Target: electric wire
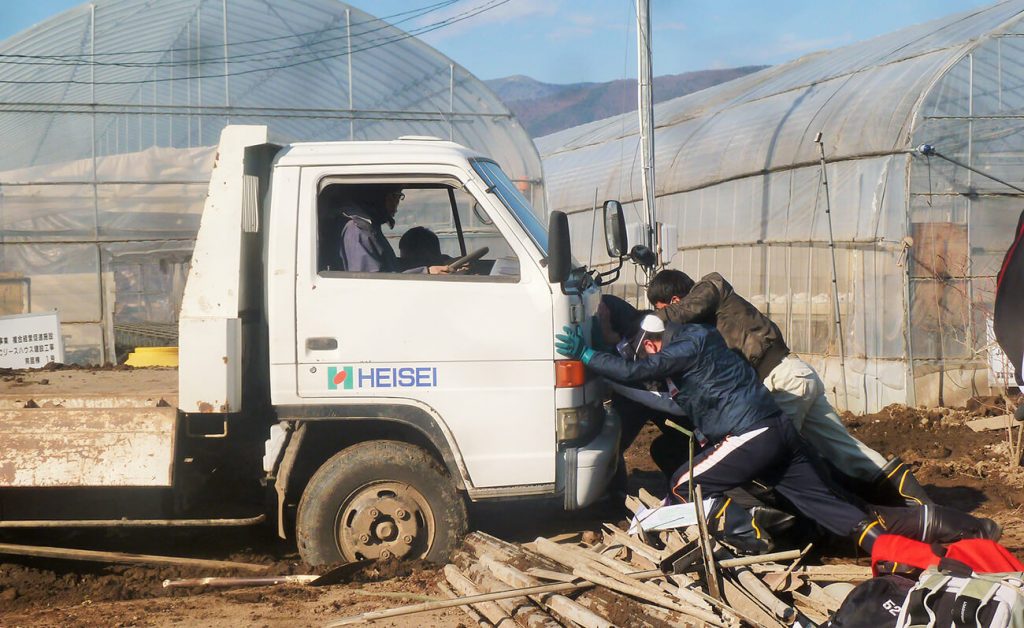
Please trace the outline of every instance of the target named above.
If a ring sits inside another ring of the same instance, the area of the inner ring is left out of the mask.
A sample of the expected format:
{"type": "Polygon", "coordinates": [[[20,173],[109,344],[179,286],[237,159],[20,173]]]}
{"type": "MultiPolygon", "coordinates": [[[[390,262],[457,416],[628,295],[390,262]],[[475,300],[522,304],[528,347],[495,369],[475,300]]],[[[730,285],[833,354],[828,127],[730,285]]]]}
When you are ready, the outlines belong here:
{"type": "MultiPolygon", "coordinates": [[[[219,43],[175,48],[108,52],[74,53],[55,55],[35,55],[0,53],[0,58],[44,60],[68,60],[88,58],[126,56],[146,54],[160,54],[199,51],[209,48],[222,50],[225,45],[224,41],[219,43]]],[[[399,24],[447,7],[463,0],[444,0],[437,3],[397,13],[352,23],[349,27],[386,22],[385,26],[399,24]],[[387,22],[398,17],[405,19],[387,22]]],[[[315,36],[346,28],[342,25],[298,33],[226,43],[229,46],[239,46],[315,36]]],[[[224,57],[216,59],[222,64],[224,57]]],[[[93,62],[98,65],[103,65],[103,62],[93,62]]],[[[1,61],[0,63],[18,63],[1,61]]]]}
{"type": "MultiPolygon", "coordinates": [[[[283,48],[194,60],[190,59],[171,61],[144,62],[140,61],[128,62],[81,61],[55,62],[0,61],[0,64],[23,65],[36,65],[60,67],[90,67],[169,68],[214,65],[220,66],[226,63],[249,63],[254,57],[264,62],[304,55],[319,55],[330,51],[320,50],[307,50],[310,48],[339,41],[345,41],[351,36],[347,34],[341,36],[283,48]],[[303,52],[286,54],[290,51],[308,49],[303,52]]],[[[370,49],[405,39],[409,36],[429,32],[453,24],[491,9],[505,2],[500,2],[496,5],[497,0],[489,0],[488,3],[467,10],[454,16],[405,32],[371,40],[368,44],[351,52],[356,52],[370,49]]],[[[368,20],[355,25],[376,23],[377,27],[351,34],[355,37],[360,37],[393,28],[398,24],[450,5],[459,0],[448,0],[440,5],[429,5],[427,11],[394,23],[390,23],[379,20],[368,20]]],[[[220,48],[245,45],[237,42],[225,43],[214,46],[220,48]]],[[[194,51],[207,46],[167,50],[194,51]]],[[[125,82],[97,82],[94,84],[120,84],[125,82]]],[[[317,57],[304,60],[311,63],[323,58],[317,57]]],[[[224,74],[214,75],[210,74],[203,78],[223,77],[224,74]]],[[[107,53],[120,55],[143,53],[107,53]]],[[[333,54],[326,58],[333,58],[344,55],[333,54]]],[[[187,77],[178,77],[172,80],[187,80],[187,77]]],[[[26,58],[32,55],[21,55],[26,58]]]]}
{"type": "MultiPolygon", "coordinates": [[[[115,81],[102,81],[67,79],[59,80],[18,80],[0,79],[0,84],[25,85],[135,85],[194,80],[198,78],[208,79],[239,76],[261,72],[273,71],[340,58],[356,53],[378,48],[441,29],[466,20],[506,4],[512,0],[490,0],[485,3],[451,17],[408,32],[400,31],[397,35],[377,39],[361,47],[321,56],[278,65],[199,76],[184,76],[115,81]]],[[[160,66],[132,66],[152,69],[160,66]]],[[[266,59],[265,53],[262,58],[266,59]]]]}

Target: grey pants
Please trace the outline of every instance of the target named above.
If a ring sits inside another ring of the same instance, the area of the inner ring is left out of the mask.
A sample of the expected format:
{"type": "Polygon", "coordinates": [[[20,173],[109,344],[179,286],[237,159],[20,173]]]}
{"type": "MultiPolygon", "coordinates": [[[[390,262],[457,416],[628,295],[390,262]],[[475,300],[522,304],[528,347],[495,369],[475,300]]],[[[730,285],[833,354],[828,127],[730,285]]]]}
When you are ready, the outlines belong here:
{"type": "Polygon", "coordinates": [[[803,438],[825,459],[842,472],[856,479],[869,482],[875,480],[887,461],[883,456],[850,434],[825,396],[825,386],[811,365],[791,354],[770,372],[764,383],[779,406],[803,438]]]}

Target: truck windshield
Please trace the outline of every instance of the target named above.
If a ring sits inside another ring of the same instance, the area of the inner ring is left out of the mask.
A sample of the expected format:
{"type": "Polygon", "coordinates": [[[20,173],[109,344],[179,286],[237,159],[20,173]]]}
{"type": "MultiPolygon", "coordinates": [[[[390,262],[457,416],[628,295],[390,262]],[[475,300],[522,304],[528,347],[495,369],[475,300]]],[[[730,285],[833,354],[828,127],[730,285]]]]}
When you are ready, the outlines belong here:
{"type": "Polygon", "coordinates": [[[474,169],[487,185],[489,191],[493,192],[513,214],[518,222],[527,232],[532,240],[541,250],[545,256],[548,252],[548,236],[546,228],[536,215],[529,203],[508,177],[494,161],[475,159],[470,161],[474,169]]]}

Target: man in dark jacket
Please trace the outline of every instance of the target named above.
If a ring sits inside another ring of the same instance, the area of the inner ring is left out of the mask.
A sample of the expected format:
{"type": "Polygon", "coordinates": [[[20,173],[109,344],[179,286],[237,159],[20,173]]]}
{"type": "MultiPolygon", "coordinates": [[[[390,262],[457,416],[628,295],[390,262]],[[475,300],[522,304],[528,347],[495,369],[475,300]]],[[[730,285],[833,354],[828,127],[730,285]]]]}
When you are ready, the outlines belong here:
{"type": "MultiPolygon", "coordinates": [[[[405,198],[402,189],[394,186],[364,185],[354,189],[352,195],[341,207],[341,215],[347,219],[342,229],[339,253],[342,270],[350,272],[403,272],[397,256],[382,231],[382,225],[386,223],[393,229],[399,202],[405,198]]],[[[409,273],[446,274],[450,272],[446,265],[416,267],[403,271],[409,273]]]]}
{"type": "Polygon", "coordinates": [[[825,460],[846,477],[846,484],[872,501],[921,505],[931,501],[908,467],[897,457],[889,460],[850,434],[825,396],[825,385],[811,366],[790,352],[777,325],[746,300],[735,293],[732,286],[718,273],[710,273],[695,284],[689,276],[679,270],[663,270],[654,277],[648,287],[648,297],[661,319],[681,324],[700,323],[715,325],[730,348],[740,352],[755,369],[777,404],[790,419],[798,432],[825,460]]]}
{"type": "Polygon", "coordinates": [[[869,514],[836,496],[818,475],[790,421],[785,418],[749,364],[727,347],[721,335],[710,325],[665,326],[656,316],[647,316],[641,324],[641,331],[631,345],[638,359],[632,361],[587,347],[578,329],[566,327],[566,335],[557,335],[556,351],[565,356],[582,360],[590,371],[627,385],[663,380],[676,402],[691,420],[695,436],[708,442],[690,465],[683,465],[673,477],[669,487],[676,501],[687,501],[689,480],[700,486],[706,497],[714,497],[756,479],[773,486],[799,510],[839,536],[852,536],[868,552],[881,529],[869,514]]]}

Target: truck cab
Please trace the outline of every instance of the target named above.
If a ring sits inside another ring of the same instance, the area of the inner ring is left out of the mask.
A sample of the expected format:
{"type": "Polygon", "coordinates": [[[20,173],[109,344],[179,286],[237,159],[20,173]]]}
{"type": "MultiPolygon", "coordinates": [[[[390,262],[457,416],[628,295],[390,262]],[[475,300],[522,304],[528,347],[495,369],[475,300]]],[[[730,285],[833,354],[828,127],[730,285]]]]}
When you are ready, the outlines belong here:
{"type": "MultiPolygon", "coordinates": [[[[274,144],[263,126],[233,126],[224,130],[185,292],[180,320],[179,407],[184,420],[198,422],[220,416],[264,417],[263,479],[276,497],[279,534],[286,535],[293,524],[302,558],[313,565],[365,558],[410,557],[445,558],[466,526],[466,501],[559,495],[566,509],[582,508],[600,499],[617,467],[619,424],[603,403],[601,381],[587,380],[581,363],[563,360],[554,352],[552,338],[565,325],[580,325],[588,334],[601,297],[599,287],[585,271],[568,263],[568,233],[556,226],[557,242],[497,162],[455,143],[420,136],[389,141],[274,144]],[[341,250],[341,233],[380,190],[400,197],[396,214],[375,225],[393,251],[385,270],[347,263],[341,250]],[[401,244],[406,233],[409,241],[437,242],[425,253],[401,244]],[[429,266],[453,267],[453,272],[430,274],[429,266]]],[[[554,215],[551,224],[564,225],[564,215],[554,215]]]]}

